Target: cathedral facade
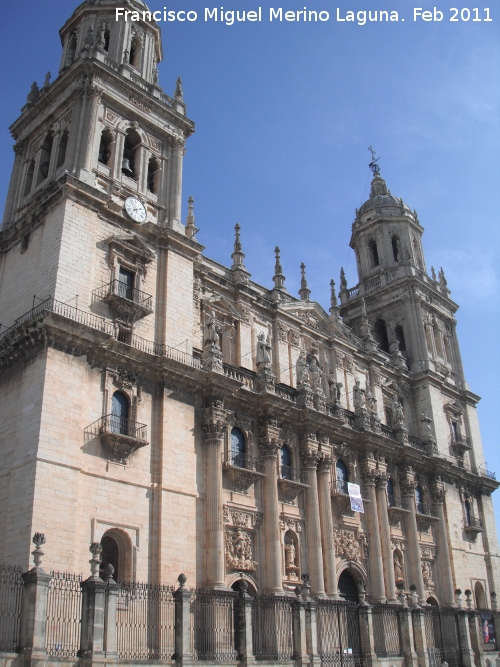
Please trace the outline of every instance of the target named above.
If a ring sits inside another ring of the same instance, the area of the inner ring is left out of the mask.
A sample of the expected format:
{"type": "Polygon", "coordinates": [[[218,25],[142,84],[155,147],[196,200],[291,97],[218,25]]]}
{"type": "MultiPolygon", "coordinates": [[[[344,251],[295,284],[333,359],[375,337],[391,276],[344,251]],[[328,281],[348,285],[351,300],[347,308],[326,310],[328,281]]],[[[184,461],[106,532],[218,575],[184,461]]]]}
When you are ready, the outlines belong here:
{"type": "Polygon", "coordinates": [[[313,597],[358,600],[360,589],[371,603],[398,602],[398,590],[415,592],[420,604],[456,606],[458,590],[466,590],[476,609],[491,609],[491,594],[500,588],[500,561],[491,497],[498,484],[485,465],[476,412],[478,397],[469,388],[462,369],[453,301],[443,272],[427,271],[422,244],[423,228],[415,212],[390,192],[374,159],[370,197],[356,213],[351,239],[360,282],[349,288],[342,271],[338,294],[332,280],[329,313],[311,299],[304,266],[299,299],[288,292],[278,249],[271,287],[252,282],[237,225],[231,266],[225,267],[205,256],[196,234],[193,200],[189,198],[187,220],[181,220],[183,155],[194,124],[188,117],[180,79],[171,98],[159,86],[157,65],[162,59],[161,34],[141,0],[128,2],[145,20],[134,22],[115,21],[115,0],[81,3],[61,30],[61,69],[55,81],[33,86],[20,116],[12,126],[15,158],[0,236],[0,443],[0,561],[28,564],[32,532],[43,531],[50,546],[50,568],[86,573],[89,543],[102,544],[101,564],[113,564],[117,580],[173,584],[182,571],[193,586],[225,590],[244,578],[252,595],[291,593],[308,573],[313,597]]]}

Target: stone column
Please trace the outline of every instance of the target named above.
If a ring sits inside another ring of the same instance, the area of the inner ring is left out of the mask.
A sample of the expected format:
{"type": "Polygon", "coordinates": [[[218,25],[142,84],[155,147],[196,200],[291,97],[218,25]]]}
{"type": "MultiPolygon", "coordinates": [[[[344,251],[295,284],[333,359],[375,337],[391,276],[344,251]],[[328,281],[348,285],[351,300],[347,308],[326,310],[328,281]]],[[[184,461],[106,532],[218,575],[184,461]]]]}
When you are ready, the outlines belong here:
{"type": "Polygon", "coordinates": [[[248,583],[244,580],[240,580],[239,585],[240,589],[238,603],[238,608],[236,618],[236,644],[241,667],[245,667],[250,664],[255,664],[255,659],[253,653],[252,609],[253,601],[252,597],[247,593],[248,583]]]}
{"type": "Polygon", "coordinates": [[[305,491],[306,528],[308,564],[311,581],[311,592],[313,596],[325,596],[323,564],[322,543],[317,480],[317,465],[320,458],[315,433],[309,432],[301,441],[301,453],[302,463],[306,476],[306,483],[310,486],[305,491]]]}
{"type": "Polygon", "coordinates": [[[422,573],[420,549],[416,517],[415,496],[415,491],[416,483],[414,477],[413,470],[408,465],[401,476],[401,490],[404,504],[409,511],[405,518],[407,545],[406,553],[408,557],[410,573],[410,584],[415,584],[417,588],[418,600],[420,604],[425,604],[425,599],[424,586],[422,573]]]}
{"type": "Polygon", "coordinates": [[[84,125],[83,136],[83,144],[81,152],[81,169],[87,171],[91,171],[91,162],[93,149],[95,141],[95,130],[97,117],[98,105],[100,101],[101,91],[91,84],[87,89],[86,94],[88,101],[86,107],[86,116],[83,120],[84,125]]]}
{"type": "Polygon", "coordinates": [[[264,462],[264,469],[266,476],[263,480],[263,503],[264,509],[263,522],[265,565],[262,569],[265,576],[265,589],[267,593],[277,593],[282,592],[282,574],[283,562],[279,523],[279,506],[277,480],[277,455],[281,445],[280,432],[276,420],[273,416],[267,415],[261,419],[259,438],[259,443],[264,462]]]}
{"type": "Polygon", "coordinates": [[[411,610],[414,642],[415,650],[419,667],[429,667],[430,663],[426,637],[424,611],[418,607],[411,610]]]}
{"type": "Polygon", "coordinates": [[[444,605],[454,607],[456,606],[455,601],[453,581],[451,566],[451,558],[448,539],[448,532],[447,523],[444,511],[444,504],[445,494],[444,485],[440,477],[436,477],[431,483],[431,492],[433,503],[440,521],[433,527],[433,531],[437,547],[437,565],[439,569],[439,578],[442,587],[441,598],[444,605]]]}
{"type": "Polygon", "coordinates": [[[185,143],[183,139],[179,138],[173,139],[171,171],[170,180],[169,222],[169,226],[175,229],[177,229],[181,223],[182,172],[183,157],[185,152],[185,143]]]}
{"type": "Polygon", "coordinates": [[[330,472],[333,459],[329,456],[323,456],[320,461],[318,467],[318,493],[321,531],[323,554],[324,574],[326,594],[333,597],[335,599],[339,599],[336,572],[336,562],[333,521],[332,516],[330,486],[330,472]]]}
{"type": "Polygon", "coordinates": [[[388,601],[393,602],[397,600],[396,592],[394,566],[393,568],[393,555],[391,543],[390,527],[387,509],[387,497],[386,493],[387,481],[387,477],[384,475],[377,480],[376,489],[377,508],[380,533],[381,548],[383,557],[383,568],[385,584],[385,593],[388,601]]]}
{"type": "MultiPolygon", "coordinates": [[[[461,609],[457,611],[458,626],[462,659],[464,667],[475,667],[474,653],[469,630],[469,618],[468,613],[464,610],[461,609]]],[[[476,620],[474,616],[473,618],[474,622],[476,620]]]]}
{"type": "Polygon", "coordinates": [[[203,428],[205,435],[206,465],[206,498],[205,502],[206,516],[206,560],[207,568],[206,577],[208,586],[220,589],[225,587],[225,570],[224,557],[225,553],[223,515],[222,455],[223,451],[223,436],[227,426],[223,406],[223,399],[212,396],[206,400],[203,428]]]}
{"type": "Polygon", "coordinates": [[[380,530],[377,507],[376,487],[377,471],[371,470],[366,470],[362,472],[369,502],[365,506],[365,512],[368,526],[369,544],[369,555],[371,578],[371,584],[373,599],[377,602],[386,602],[385,589],[384,572],[380,530]]]}
{"type": "Polygon", "coordinates": [[[41,548],[45,542],[45,535],[36,532],[33,539],[36,549],[32,552],[34,559],[35,567],[22,575],[24,583],[22,595],[21,625],[20,632],[20,655],[30,664],[36,664],[36,661],[45,661],[47,657],[45,646],[47,610],[47,599],[48,589],[51,577],[41,568],[42,558],[44,554],[41,548]]]}
{"type": "Polygon", "coordinates": [[[125,138],[125,134],[121,131],[117,131],[115,136],[114,149],[112,157],[111,168],[111,177],[115,180],[121,181],[121,173],[123,158],[123,154],[125,138]]]}
{"type": "Polygon", "coordinates": [[[105,567],[106,577],[106,581],[104,627],[104,651],[107,657],[117,658],[117,627],[116,623],[117,601],[119,586],[113,578],[114,568],[110,563],[105,567]]]}
{"type": "Polygon", "coordinates": [[[25,142],[19,140],[14,146],[15,158],[7,195],[3,220],[3,226],[6,227],[10,221],[15,207],[16,193],[21,193],[23,189],[23,183],[20,183],[20,177],[23,160],[23,154],[25,146],[25,142]]]}
{"type": "Polygon", "coordinates": [[[187,580],[185,575],[181,574],[178,578],[180,586],[173,594],[175,602],[175,653],[173,657],[178,665],[186,664],[192,660],[191,649],[191,621],[190,606],[192,593],[184,586],[187,580]]]}

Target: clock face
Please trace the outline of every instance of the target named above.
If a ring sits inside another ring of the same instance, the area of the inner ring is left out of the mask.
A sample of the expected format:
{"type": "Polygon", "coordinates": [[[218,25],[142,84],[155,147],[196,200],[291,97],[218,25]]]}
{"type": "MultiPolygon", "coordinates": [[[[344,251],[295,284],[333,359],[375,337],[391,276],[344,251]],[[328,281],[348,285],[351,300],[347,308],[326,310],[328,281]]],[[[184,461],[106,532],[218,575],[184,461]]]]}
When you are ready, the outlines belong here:
{"type": "Polygon", "coordinates": [[[135,197],[128,197],[125,202],[125,209],[130,218],[136,222],[142,223],[146,220],[147,214],[146,209],[144,205],[140,200],[135,197]]]}

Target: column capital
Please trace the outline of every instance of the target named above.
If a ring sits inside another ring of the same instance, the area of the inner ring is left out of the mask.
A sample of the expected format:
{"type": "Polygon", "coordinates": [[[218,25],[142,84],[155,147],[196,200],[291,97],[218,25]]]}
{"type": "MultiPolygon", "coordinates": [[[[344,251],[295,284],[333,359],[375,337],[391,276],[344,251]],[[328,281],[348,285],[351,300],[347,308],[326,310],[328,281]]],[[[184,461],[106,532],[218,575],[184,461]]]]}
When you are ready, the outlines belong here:
{"type": "Polygon", "coordinates": [[[206,398],[203,416],[203,429],[206,441],[215,440],[220,440],[223,436],[224,431],[228,429],[228,425],[226,417],[226,412],[223,407],[223,397],[211,396],[206,398]]]}
{"type": "Polygon", "coordinates": [[[319,462],[321,458],[321,455],[318,450],[312,447],[308,447],[301,449],[300,454],[304,468],[317,468],[319,462]]]}
{"type": "Polygon", "coordinates": [[[318,472],[321,473],[329,473],[331,469],[332,463],[333,465],[333,460],[331,456],[322,454],[320,459],[318,463],[318,472]]]}
{"type": "Polygon", "coordinates": [[[430,483],[430,490],[432,499],[434,503],[439,505],[443,504],[446,492],[442,480],[440,476],[436,476],[430,483]]]}

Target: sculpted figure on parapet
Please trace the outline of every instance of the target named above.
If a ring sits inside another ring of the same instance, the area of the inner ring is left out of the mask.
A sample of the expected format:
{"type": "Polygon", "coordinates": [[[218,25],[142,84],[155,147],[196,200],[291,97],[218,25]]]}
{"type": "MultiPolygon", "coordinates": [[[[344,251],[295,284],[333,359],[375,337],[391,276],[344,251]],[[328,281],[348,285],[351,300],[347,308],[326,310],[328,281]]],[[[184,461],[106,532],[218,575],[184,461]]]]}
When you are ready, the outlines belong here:
{"type": "Polygon", "coordinates": [[[309,367],[309,371],[312,376],[312,387],[317,390],[322,388],[322,379],[323,373],[322,369],[318,364],[315,358],[313,357],[310,363],[309,367]]]}
{"type": "Polygon", "coordinates": [[[376,411],[377,401],[376,397],[374,395],[371,391],[369,387],[367,385],[366,394],[366,399],[367,405],[369,409],[372,413],[376,411]]]}
{"type": "Polygon", "coordinates": [[[301,350],[298,358],[296,364],[296,369],[297,385],[304,384],[309,384],[309,367],[307,361],[306,354],[305,350],[301,350]]]}
{"type": "Polygon", "coordinates": [[[353,389],[353,402],[355,410],[361,408],[365,408],[365,389],[362,388],[359,380],[357,380],[353,389]]]}
{"type": "Polygon", "coordinates": [[[404,417],[404,413],[403,408],[396,394],[394,394],[392,404],[395,422],[396,425],[400,426],[404,426],[405,422],[404,417]]]}
{"type": "Polygon", "coordinates": [[[216,320],[215,311],[213,310],[206,315],[204,325],[205,330],[204,341],[205,345],[214,344],[219,346],[219,336],[221,329],[216,320]]]}
{"type": "Polygon", "coordinates": [[[268,364],[271,362],[271,358],[270,353],[272,348],[270,343],[269,334],[266,341],[266,338],[264,332],[261,332],[258,337],[257,345],[256,360],[257,365],[262,364],[268,364]]]}

